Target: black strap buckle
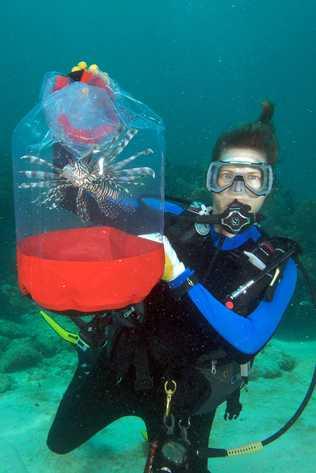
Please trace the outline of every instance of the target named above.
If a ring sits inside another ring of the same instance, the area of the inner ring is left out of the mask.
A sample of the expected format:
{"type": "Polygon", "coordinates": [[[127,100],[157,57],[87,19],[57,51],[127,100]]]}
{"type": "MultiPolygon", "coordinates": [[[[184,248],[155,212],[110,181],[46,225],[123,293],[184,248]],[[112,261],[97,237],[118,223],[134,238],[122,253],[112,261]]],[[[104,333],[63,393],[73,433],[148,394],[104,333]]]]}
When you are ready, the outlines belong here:
{"type": "Polygon", "coordinates": [[[176,300],[181,300],[191,287],[192,287],[199,282],[198,278],[195,274],[191,274],[193,275],[188,276],[184,282],[178,287],[173,289],[172,290],[173,295],[176,300]]]}

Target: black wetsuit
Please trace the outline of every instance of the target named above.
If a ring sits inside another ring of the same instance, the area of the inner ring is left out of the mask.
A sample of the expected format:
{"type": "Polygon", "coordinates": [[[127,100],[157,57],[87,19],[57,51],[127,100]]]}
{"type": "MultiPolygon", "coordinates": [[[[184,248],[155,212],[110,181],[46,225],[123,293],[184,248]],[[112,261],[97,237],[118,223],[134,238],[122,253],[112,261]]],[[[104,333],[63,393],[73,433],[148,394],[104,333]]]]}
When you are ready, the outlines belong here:
{"type": "MultiPolygon", "coordinates": [[[[72,381],[64,395],[49,433],[47,442],[50,449],[58,453],[66,453],[79,446],[99,431],[120,417],[132,415],[142,418],[146,425],[149,441],[166,437],[163,417],[166,401],[164,382],[173,378],[177,383],[177,389],[172,402],[172,412],[177,420],[190,418],[191,425],[188,431],[191,452],[208,445],[209,434],[217,405],[229,398],[237,416],[241,407],[238,400],[243,381],[239,375],[239,365],[252,361],[255,354],[240,351],[219,334],[201,314],[193,301],[185,294],[179,299],[166,283],[160,282],[146,299],[144,322],[133,328],[122,327],[116,334],[110,357],[108,348],[103,349],[88,373],[80,364],[75,373],[72,381]],[[224,376],[226,371],[221,372],[221,367],[232,367],[231,377],[220,385],[220,392],[216,392],[217,373],[224,376]],[[233,375],[236,379],[236,385],[232,380],[233,375]],[[209,376],[203,376],[207,371],[209,376]]],[[[223,251],[210,234],[200,235],[193,224],[182,224],[171,218],[167,226],[166,233],[181,261],[195,270],[195,275],[218,302],[224,303],[227,295],[258,270],[245,257],[244,250],[251,251],[258,245],[253,237],[254,233],[251,229],[234,249],[223,251]]],[[[262,300],[265,290],[271,279],[267,277],[247,294],[234,309],[238,317],[245,318],[255,310],[262,300]]],[[[176,472],[207,473],[207,460],[192,454],[188,470],[175,469],[176,472]]],[[[261,233],[256,228],[257,238],[261,233]]]]}

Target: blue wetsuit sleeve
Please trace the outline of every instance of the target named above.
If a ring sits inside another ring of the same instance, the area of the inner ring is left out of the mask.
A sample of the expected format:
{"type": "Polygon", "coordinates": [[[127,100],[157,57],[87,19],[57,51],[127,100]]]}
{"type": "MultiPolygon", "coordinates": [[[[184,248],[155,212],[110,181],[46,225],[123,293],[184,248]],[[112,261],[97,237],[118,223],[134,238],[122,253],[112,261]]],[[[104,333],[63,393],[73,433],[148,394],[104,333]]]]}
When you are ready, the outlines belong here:
{"type": "Polygon", "coordinates": [[[166,201],[162,203],[159,199],[155,198],[143,198],[142,201],[146,206],[154,210],[161,211],[175,215],[179,215],[185,210],[182,206],[177,203],[172,202],[170,201],[166,201]]]}
{"type": "Polygon", "coordinates": [[[227,308],[220,302],[199,282],[188,290],[188,296],[211,326],[231,345],[241,353],[249,355],[254,355],[261,349],[272,336],[277,328],[294,292],[297,278],[297,269],[294,260],[290,259],[285,266],[282,277],[275,291],[272,302],[262,301],[254,311],[246,318],[227,308]]]}

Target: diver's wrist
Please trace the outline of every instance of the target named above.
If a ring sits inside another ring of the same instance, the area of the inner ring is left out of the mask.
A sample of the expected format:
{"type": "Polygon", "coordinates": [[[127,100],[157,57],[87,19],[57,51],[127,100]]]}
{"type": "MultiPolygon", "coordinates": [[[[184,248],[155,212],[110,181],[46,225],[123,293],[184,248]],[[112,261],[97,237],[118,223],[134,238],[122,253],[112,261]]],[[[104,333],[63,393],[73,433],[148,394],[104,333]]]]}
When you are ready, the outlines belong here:
{"type": "Polygon", "coordinates": [[[189,290],[199,282],[198,277],[192,269],[186,268],[184,272],[179,275],[176,279],[168,283],[169,287],[172,291],[172,293],[175,299],[180,300],[185,296],[189,290]]]}

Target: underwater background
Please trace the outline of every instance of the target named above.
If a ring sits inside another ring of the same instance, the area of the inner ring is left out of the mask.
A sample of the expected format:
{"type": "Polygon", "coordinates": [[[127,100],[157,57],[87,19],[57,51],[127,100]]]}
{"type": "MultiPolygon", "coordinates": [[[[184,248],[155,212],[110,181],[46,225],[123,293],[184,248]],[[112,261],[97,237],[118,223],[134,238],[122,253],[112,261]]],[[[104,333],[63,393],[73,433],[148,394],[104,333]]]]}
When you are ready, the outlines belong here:
{"type": "MultiPolygon", "coordinates": [[[[316,253],[315,246],[316,212],[315,178],[316,172],[316,136],[315,129],[316,107],[316,3],[312,0],[214,0],[106,1],[56,1],[52,2],[5,0],[1,5],[1,50],[0,101],[2,113],[0,120],[0,264],[0,473],[23,472],[88,472],[122,471],[127,467],[134,472],[142,471],[145,460],[141,421],[125,419],[98,435],[79,450],[60,458],[46,449],[45,436],[63,391],[70,380],[76,361],[73,351],[55,336],[38,317],[36,305],[19,295],[16,285],[14,212],[11,161],[11,135],[16,124],[36,103],[44,73],[52,70],[66,72],[80,60],[96,63],[136,98],[144,102],[163,118],[166,126],[166,193],[191,199],[210,200],[203,184],[213,145],[218,135],[229,128],[254,119],[259,115],[262,100],[269,97],[276,105],[275,122],[280,144],[280,160],[277,166],[276,190],[266,203],[264,224],[271,233],[297,239],[303,250],[303,259],[315,288],[316,253]]],[[[211,444],[226,447],[261,439],[277,430],[295,411],[307,388],[315,360],[316,332],[316,315],[303,282],[299,279],[296,295],[276,336],[258,359],[240,418],[235,423],[225,424],[219,412],[211,444]]],[[[276,472],[286,468],[289,473],[299,471],[310,473],[314,471],[315,453],[315,404],[311,404],[289,433],[259,454],[251,457],[210,461],[212,472],[276,472]]]]}

